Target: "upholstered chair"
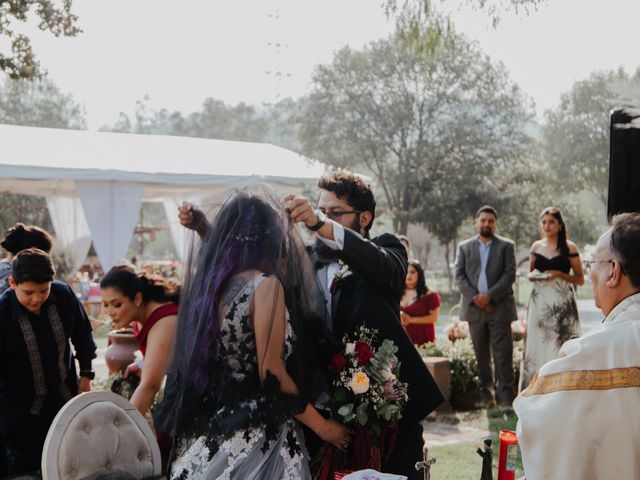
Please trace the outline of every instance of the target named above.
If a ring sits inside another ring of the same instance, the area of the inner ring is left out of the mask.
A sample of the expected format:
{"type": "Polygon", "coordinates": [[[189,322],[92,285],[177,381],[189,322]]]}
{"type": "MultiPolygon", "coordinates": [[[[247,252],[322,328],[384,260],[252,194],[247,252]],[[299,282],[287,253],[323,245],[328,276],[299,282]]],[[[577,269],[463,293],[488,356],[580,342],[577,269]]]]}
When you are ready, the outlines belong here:
{"type": "Polygon", "coordinates": [[[122,474],[124,478],[143,479],[161,474],[161,461],[160,452],[153,432],[144,418],[126,399],[111,392],[101,391],[94,391],[77,396],[67,403],[56,416],[45,440],[42,459],[42,475],[44,480],[80,480],[93,477],[98,473],[107,473],[122,474]]]}

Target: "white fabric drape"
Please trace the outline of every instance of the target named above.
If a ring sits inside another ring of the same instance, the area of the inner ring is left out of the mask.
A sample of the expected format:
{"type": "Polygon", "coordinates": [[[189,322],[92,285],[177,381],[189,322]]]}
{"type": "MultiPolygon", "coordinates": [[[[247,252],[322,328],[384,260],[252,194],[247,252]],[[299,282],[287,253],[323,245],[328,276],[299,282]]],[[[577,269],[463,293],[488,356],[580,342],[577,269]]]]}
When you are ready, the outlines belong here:
{"type": "Polygon", "coordinates": [[[91,237],[89,228],[79,199],[67,197],[50,196],[46,199],[51,220],[54,228],[56,239],[56,243],[55,248],[63,251],[72,258],[74,272],[78,269],[86,257],[91,245],[91,237]]]}
{"type": "Polygon", "coordinates": [[[106,273],[118,260],[125,258],[138,220],[144,189],[142,185],[128,182],[76,181],[76,190],[82,204],[91,233],[95,249],[103,269],[106,273]]]}
{"type": "Polygon", "coordinates": [[[187,229],[180,224],[178,216],[178,208],[183,200],[174,197],[163,198],[163,204],[173,243],[179,259],[180,261],[184,262],[186,242],[187,229]]]}

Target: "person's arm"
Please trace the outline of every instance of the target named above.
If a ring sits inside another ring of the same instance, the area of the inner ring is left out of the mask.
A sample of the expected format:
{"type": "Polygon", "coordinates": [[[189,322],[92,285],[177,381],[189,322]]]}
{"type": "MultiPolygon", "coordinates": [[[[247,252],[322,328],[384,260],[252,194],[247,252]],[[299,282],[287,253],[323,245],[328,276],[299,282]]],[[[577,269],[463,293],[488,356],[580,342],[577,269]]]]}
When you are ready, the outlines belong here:
{"type": "Polygon", "coordinates": [[[422,316],[412,316],[405,314],[406,319],[408,324],[435,324],[437,320],[439,315],[440,307],[436,307],[438,308],[432,310],[429,314],[422,316]]]}
{"type": "Polygon", "coordinates": [[[515,245],[511,242],[505,242],[505,262],[504,269],[501,276],[495,284],[489,288],[488,294],[492,302],[498,302],[510,292],[516,277],[516,266],[515,245]]]}
{"type": "Polygon", "coordinates": [[[535,270],[535,250],[537,242],[534,242],[531,246],[530,250],[529,265],[529,272],[531,272],[535,270]]]}
{"type": "Polygon", "coordinates": [[[466,269],[466,263],[465,252],[462,245],[459,245],[457,250],[454,271],[455,279],[459,289],[465,297],[472,298],[479,293],[477,289],[472,286],[467,276],[466,269]]]}
{"type": "Polygon", "coordinates": [[[172,315],[160,319],[154,324],[149,332],[147,339],[147,347],[142,370],[140,383],[136,389],[130,401],[133,406],[137,408],[140,413],[144,415],[152,404],[156,395],[160,389],[171,357],[171,350],[177,319],[177,315],[172,315]]]}
{"type": "MultiPolygon", "coordinates": [[[[291,395],[298,395],[299,391],[297,386],[288,373],[283,358],[283,352],[286,328],[286,309],[284,301],[284,291],[280,282],[274,277],[269,277],[262,281],[254,294],[253,305],[253,324],[256,342],[256,351],[260,378],[263,382],[268,372],[277,378],[282,392],[291,395]]],[[[345,427],[334,421],[325,419],[311,404],[307,404],[304,411],[294,416],[317,434],[320,438],[333,444],[338,448],[342,448],[349,443],[349,435],[345,427]]]]}
{"type": "Polygon", "coordinates": [[[338,255],[352,270],[358,272],[369,283],[379,288],[395,292],[400,295],[405,287],[407,264],[406,250],[395,236],[390,234],[384,234],[377,238],[377,244],[372,241],[361,236],[352,230],[344,228],[344,247],[338,255]]]}
{"type": "MultiPolygon", "coordinates": [[[[404,288],[407,265],[407,256],[406,249],[395,236],[388,234],[380,236],[378,245],[367,239],[363,238],[360,234],[337,223],[327,219],[322,227],[316,232],[317,236],[333,249],[339,251],[338,257],[352,269],[362,275],[367,282],[378,288],[392,291],[399,295],[404,288]]],[[[307,227],[311,227],[317,224],[319,219],[308,199],[299,196],[289,195],[282,199],[293,222],[304,222],[307,227]]]]}
{"type": "Polygon", "coordinates": [[[183,202],[178,209],[179,214],[178,214],[181,225],[188,229],[196,231],[196,232],[201,239],[204,239],[208,233],[211,227],[204,212],[189,202],[183,202]]]}
{"type": "MultiPolygon", "coordinates": [[[[87,371],[92,371],[92,361],[96,356],[97,347],[93,339],[91,323],[81,303],[77,298],[70,286],[65,285],[65,289],[69,299],[70,305],[70,314],[72,318],[72,329],[70,338],[75,351],[75,358],[78,360],[80,372],[87,371]]],[[[91,387],[91,382],[87,377],[80,376],[79,383],[79,393],[88,392],[91,387]]]]}

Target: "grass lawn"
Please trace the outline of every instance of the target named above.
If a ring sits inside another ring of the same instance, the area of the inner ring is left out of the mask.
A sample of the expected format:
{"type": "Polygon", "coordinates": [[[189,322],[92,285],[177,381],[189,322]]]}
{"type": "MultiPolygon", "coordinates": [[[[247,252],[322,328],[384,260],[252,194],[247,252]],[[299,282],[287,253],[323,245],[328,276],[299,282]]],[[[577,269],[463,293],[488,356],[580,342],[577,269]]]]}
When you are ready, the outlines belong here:
{"type": "MultiPolygon", "coordinates": [[[[481,472],[482,458],[475,452],[478,447],[483,448],[482,441],[434,447],[429,450],[430,456],[436,458],[436,464],[432,465],[431,474],[432,480],[479,480],[481,472]]],[[[517,418],[513,410],[503,410],[499,408],[493,408],[464,412],[460,412],[438,415],[436,420],[440,422],[449,423],[461,426],[468,426],[487,430],[491,433],[493,453],[493,466],[494,478],[497,478],[497,467],[499,452],[499,444],[498,435],[500,430],[515,430],[517,418]]],[[[518,450],[516,478],[524,477],[519,448],[518,450]]]]}

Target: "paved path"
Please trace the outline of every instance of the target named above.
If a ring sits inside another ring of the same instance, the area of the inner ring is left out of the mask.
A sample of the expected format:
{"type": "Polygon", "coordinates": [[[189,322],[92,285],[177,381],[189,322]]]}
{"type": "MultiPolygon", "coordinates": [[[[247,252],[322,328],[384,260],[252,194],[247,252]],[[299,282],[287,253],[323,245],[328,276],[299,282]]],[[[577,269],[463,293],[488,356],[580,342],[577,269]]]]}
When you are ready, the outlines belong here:
{"type": "Polygon", "coordinates": [[[489,431],[467,426],[453,425],[434,421],[423,422],[424,432],[423,436],[425,443],[429,448],[438,446],[477,441],[482,442],[482,440],[490,435],[489,431]]]}

